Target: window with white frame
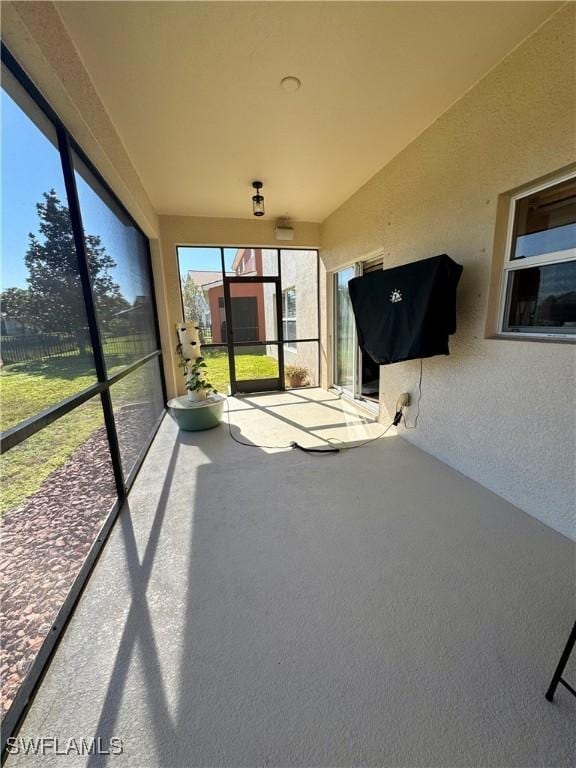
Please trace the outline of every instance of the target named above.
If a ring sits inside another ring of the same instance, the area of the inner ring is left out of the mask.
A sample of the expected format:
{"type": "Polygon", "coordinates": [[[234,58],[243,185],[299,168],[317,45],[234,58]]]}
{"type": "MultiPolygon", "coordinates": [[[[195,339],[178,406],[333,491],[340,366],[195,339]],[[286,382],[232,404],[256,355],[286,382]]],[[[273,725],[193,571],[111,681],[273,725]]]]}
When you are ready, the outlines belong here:
{"type": "Polygon", "coordinates": [[[548,337],[576,339],[576,176],[570,176],[534,188],[512,198],[504,269],[499,327],[500,333],[527,337],[548,337]]]}
{"type": "Polygon", "coordinates": [[[296,352],[296,344],[291,342],[297,338],[296,325],[296,289],[292,287],[282,291],[282,315],[283,333],[285,344],[285,349],[296,352]]]}

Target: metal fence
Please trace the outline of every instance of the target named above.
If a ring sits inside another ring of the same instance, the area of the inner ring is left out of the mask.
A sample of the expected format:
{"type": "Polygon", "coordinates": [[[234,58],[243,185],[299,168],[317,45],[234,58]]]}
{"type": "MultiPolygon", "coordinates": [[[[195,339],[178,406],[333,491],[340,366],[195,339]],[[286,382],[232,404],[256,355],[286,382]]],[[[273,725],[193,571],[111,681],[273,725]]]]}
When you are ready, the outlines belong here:
{"type": "Polygon", "coordinates": [[[103,347],[106,357],[116,356],[121,357],[140,357],[152,351],[155,347],[154,337],[149,334],[144,333],[120,336],[103,335],[103,347]]]}
{"type": "Polygon", "coordinates": [[[200,343],[203,344],[213,344],[213,335],[211,326],[198,326],[199,335],[200,343]]]}
{"type": "MultiPolygon", "coordinates": [[[[91,353],[91,346],[89,336],[85,335],[59,334],[34,334],[18,336],[0,336],[0,356],[3,365],[29,361],[66,357],[77,357],[81,355],[91,353]]],[[[148,334],[138,334],[115,336],[105,334],[103,340],[104,353],[108,356],[129,357],[141,357],[150,351],[153,344],[148,334]]]]}
{"type": "Polygon", "coordinates": [[[71,357],[80,354],[80,348],[79,339],[73,336],[57,334],[35,334],[20,336],[0,336],[0,353],[4,364],[14,363],[53,357],[60,357],[64,356],[71,357]]]}

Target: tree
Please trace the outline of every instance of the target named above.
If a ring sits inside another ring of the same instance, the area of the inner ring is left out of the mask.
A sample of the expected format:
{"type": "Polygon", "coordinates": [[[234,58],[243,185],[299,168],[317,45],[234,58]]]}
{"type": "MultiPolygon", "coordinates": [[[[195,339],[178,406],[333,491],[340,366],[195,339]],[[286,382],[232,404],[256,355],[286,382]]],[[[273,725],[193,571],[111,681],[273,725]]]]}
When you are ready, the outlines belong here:
{"type": "MultiPolygon", "coordinates": [[[[85,351],[87,339],[87,324],[78,265],[78,260],[68,208],[60,201],[54,189],[43,195],[44,200],[36,205],[39,221],[39,236],[30,232],[28,249],[25,258],[25,263],[28,269],[28,289],[9,289],[2,294],[3,311],[23,323],[40,331],[69,333],[77,338],[81,351],[85,351]]],[[[108,254],[99,237],[94,235],[85,235],[86,249],[93,290],[99,321],[105,325],[121,310],[130,306],[122,295],[110,272],[116,265],[112,257],[108,254]]]]}
{"type": "Polygon", "coordinates": [[[185,320],[203,325],[205,315],[210,311],[201,286],[196,283],[190,274],[188,274],[182,285],[182,291],[185,320]]]}
{"type": "Polygon", "coordinates": [[[16,287],[10,287],[0,294],[0,311],[2,318],[6,317],[19,320],[28,317],[28,304],[29,294],[28,290],[16,287]]]}

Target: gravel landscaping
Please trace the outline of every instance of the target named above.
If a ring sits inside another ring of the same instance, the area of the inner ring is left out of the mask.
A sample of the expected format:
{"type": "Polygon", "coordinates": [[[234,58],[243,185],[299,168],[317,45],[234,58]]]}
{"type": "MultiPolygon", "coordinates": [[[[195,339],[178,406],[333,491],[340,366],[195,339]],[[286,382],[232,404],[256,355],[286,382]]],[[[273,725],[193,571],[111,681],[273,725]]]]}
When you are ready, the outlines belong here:
{"type": "Polygon", "coordinates": [[[2,535],[3,557],[0,565],[2,582],[2,647],[0,653],[0,675],[2,679],[2,714],[8,710],[19,687],[44,640],[101,526],[116,498],[116,492],[105,429],[100,426],[65,463],[45,480],[38,492],[29,497],[24,504],[7,513],[2,520],[2,535]]]}
{"type": "MultiPolygon", "coordinates": [[[[2,602],[0,612],[2,627],[2,646],[0,652],[0,676],[2,680],[2,716],[9,709],[21,683],[24,679],[116,498],[116,491],[105,428],[100,426],[57,470],[51,473],[38,490],[21,505],[5,514],[1,528],[3,555],[0,570],[2,585],[2,602]]],[[[151,422],[150,406],[132,406],[117,410],[115,416],[124,465],[127,470],[133,463],[150,433],[151,422]]]]}

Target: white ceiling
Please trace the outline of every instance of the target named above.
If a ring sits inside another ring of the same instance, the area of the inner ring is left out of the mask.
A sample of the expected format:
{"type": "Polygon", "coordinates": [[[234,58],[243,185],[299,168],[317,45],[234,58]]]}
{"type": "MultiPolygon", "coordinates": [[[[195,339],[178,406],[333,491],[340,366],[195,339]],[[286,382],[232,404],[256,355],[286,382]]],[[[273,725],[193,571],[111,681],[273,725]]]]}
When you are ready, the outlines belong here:
{"type": "Polygon", "coordinates": [[[321,222],[559,7],[561,3],[533,2],[61,2],[56,5],[158,213],[251,218],[251,180],[263,180],[267,215],[321,222]],[[280,89],[280,79],[293,74],[303,81],[300,91],[289,94],[280,89]]]}

